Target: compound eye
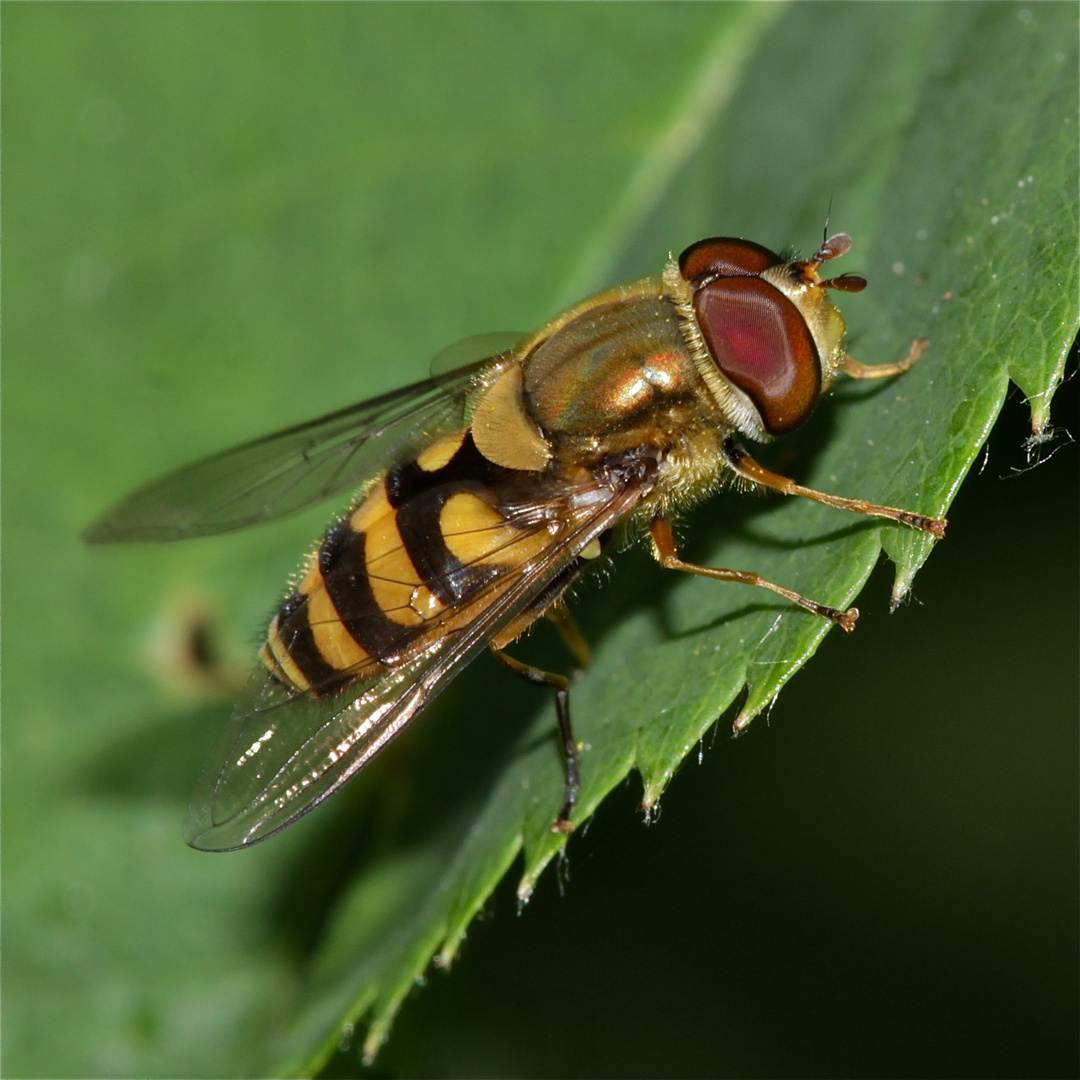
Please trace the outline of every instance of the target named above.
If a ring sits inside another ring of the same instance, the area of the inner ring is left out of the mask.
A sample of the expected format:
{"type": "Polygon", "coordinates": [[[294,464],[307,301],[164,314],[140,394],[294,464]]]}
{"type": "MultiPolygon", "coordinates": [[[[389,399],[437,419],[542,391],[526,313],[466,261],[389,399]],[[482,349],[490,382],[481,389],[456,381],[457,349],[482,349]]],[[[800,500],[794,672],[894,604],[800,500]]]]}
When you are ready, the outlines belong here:
{"type": "Polygon", "coordinates": [[[767,434],[780,435],[797,427],[807,419],[821,390],[821,373],[817,348],[805,320],[793,303],[772,285],[756,277],[731,277],[712,281],[696,291],[693,305],[702,336],[721,373],[748,395],[760,413],[767,434]]]}
{"type": "Polygon", "coordinates": [[[679,264],[683,279],[698,286],[705,278],[756,276],[765,270],[782,262],[779,256],[768,249],[753,242],[735,238],[720,237],[702,240],[690,246],[680,255],[679,264]]]}

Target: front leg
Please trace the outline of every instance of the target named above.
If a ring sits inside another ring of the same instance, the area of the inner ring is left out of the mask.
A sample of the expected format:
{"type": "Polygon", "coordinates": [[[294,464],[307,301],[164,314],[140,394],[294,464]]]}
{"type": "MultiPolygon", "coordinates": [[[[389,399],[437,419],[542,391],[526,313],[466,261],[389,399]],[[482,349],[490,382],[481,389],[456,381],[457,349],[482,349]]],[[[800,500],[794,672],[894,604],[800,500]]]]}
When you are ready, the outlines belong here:
{"type": "Polygon", "coordinates": [[[929,344],[929,339],[921,338],[913,342],[906,357],[900,361],[886,364],[870,365],[865,365],[844,354],[839,367],[850,377],[858,379],[869,379],[889,377],[907,371],[921,356],[929,344]]]}
{"type": "Polygon", "coordinates": [[[840,627],[846,632],[850,632],[854,627],[859,615],[858,609],[853,607],[842,612],[808,599],[794,592],[765,579],[756,573],[709,567],[683,561],[677,554],[670,521],[662,517],[656,517],[649,525],[657,559],[665,568],[683,571],[719,580],[734,581],[767,589],[812,613],[827,619],[840,627]]]}
{"type": "Polygon", "coordinates": [[[947,521],[897,508],[871,503],[865,500],[845,498],[821,492],[802,486],[791,480],[768,470],[755,461],[743,447],[729,436],[723,443],[723,451],[726,463],[737,475],[757,485],[788,495],[798,495],[831,507],[872,516],[887,518],[929,533],[939,540],[944,537],[947,521]]]}

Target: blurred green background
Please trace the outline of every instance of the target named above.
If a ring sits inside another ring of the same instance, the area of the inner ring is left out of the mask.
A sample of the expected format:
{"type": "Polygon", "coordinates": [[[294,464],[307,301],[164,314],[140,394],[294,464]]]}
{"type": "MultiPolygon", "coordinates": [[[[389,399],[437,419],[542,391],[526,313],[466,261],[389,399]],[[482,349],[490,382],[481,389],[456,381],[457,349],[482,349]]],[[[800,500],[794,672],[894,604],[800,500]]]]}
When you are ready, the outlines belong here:
{"type": "MultiPolygon", "coordinates": [[[[306,824],[244,856],[209,857],[183,848],[178,830],[192,780],[228,710],[230,691],[184,668],[175,642],[193,622],[210,626],[226,682],[249,661],[253,637],[327,510],[260,532],[156,550],[85,551],[77,532],[111,500],[159,470],[422,376],[437,349],[469,333],[530,327],[625,264],[646,268],[694,236],[653,236],[643,227],[685,150],[678,137],[647,155],[712,63],[715,101],[792,17],[837,44],[822,62],[839,65],[869,17],[843,5],[816,5],[808,17],[773,5],[3,5],[4,294],[3,1075],[10,1076],[250,1075],[272,1034],[292,1018],[347,861],[306,824]]],[[[409,996],[376,1069],[386,1075],[1075,1075],[1077,1068],[1077,453],[1060,434],[1048,464],[1020,475],[1027,406],[1014,394],[980,475],[970,478],[950,512],[950,533],[916,581],[914,602],[887,618],[888,568],[872,577],[858,634],[834,636],[744,740],[728,742],[724,718],[700,768],[689,761],[664,797],[659,823],[642,827],[634,777],[571,845],[563,896],[552,872],[519,919],[510,877],[471,932],[454,969],[409,996]]],[[[791,241],[814,243],[824,205],[781,206],[791,146],[769,146],[739,173],[776,203],[708,209],[720,232],[758,214],[814,224],[791,241]]],[[[939,5],[879,5],[880,35],[914,49],[943,16],[939,5]]],[[[512,692],[482,663],[454,696],[512,692]]],[[[1077,432],[1075,377],[1055,402],[1054,424],[1077,432]]],[[[1073,5],[990,5],[1024,28],[1046,8],[1074,13],[1073,5]]],[[[603,597],[591,591],[581,620],[598,634],[605,622],[603,597]]],[[[359,1068],[352,1048],[332,1060],[327,1074],[351,1075],[359,1068]]],[[[693,221],[710,194],[669,216],[693,221]]]]}

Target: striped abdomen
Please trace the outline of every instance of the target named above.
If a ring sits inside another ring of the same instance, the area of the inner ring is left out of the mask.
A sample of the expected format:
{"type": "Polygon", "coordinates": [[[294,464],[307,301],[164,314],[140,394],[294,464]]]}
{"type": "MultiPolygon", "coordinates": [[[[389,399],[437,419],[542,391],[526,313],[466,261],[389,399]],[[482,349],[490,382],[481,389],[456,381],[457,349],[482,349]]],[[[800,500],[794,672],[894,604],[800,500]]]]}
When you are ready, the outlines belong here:
{"type": "Polygon", "coordinates": [[[416,457],[394,466],[372,486],[356,507],[327,533],[298,583],[271,622],[261,656],[268,669],[285,685],[324,696],[411,658],[462,619],[463,611],[498,594],[497,580],[551,543],[551,533],[532,522],[511,523],[499,510],[498,492],[521,488],[523,474],[494,464],[478,451],[468,431],[438,439],[416,457]]]}

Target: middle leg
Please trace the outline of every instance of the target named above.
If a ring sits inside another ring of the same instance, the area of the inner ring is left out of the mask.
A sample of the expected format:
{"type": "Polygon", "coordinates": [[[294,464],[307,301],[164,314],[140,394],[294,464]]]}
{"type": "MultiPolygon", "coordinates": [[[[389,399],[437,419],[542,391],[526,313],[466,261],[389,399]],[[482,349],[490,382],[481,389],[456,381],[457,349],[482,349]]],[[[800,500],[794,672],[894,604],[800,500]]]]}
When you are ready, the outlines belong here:
{"type": "Polygon", "coordinates": [[[569,707],[569,680],[565,677],[516,660],[492,643],[491,650],[495,658],[507,668],[533,685],[551,688],[555,691],[556,710],[566,773],[563,805],[551,826],[553,832],[572,833],[573,827],[570,818],[577,799],[580,786],[577,759],[577,747],[571,725],[569,707]]]}

